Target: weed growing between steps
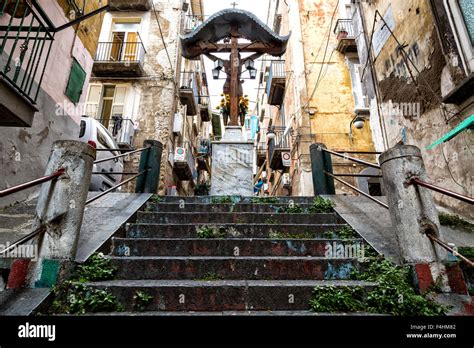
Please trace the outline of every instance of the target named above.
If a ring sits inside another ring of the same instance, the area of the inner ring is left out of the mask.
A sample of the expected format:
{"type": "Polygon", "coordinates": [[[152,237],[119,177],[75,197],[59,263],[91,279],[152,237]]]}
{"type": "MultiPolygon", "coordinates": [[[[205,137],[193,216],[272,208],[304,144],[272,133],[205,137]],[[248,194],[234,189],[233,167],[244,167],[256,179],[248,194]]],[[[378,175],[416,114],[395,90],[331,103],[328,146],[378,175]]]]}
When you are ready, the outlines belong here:
{"type": "Polygon", "coordinates": [[[294,214],[303,213],[305,212],[301,205],[297,204],[293,204],[286,207],[280,207],[277,209],[277,213],[281,213],[294,214]]]}
{"type": "Polygon", "coordinates": [[[312,205],[308,208],[308,213],[329,213],[334,212],[335,203],[332,200],[317,196],[314,200],[312,205]]]}
{"type": "Polygon", "coordinates": [[[223,276],[210,272],[206,273],[205,273],[202,277],[194,279],[197,281],[212,281],[223,280],[224,278],[223,276]]]}
{"type": "Polygon", "coordinates": [[[95,281],[110,280],[114,278],[117,269],[111,265],[111,260],[105,257],[100,253],[98,254],[94,254],[83,264],[78,266],[77,269],[78,281],[82,282],[91,281],[95,281]]]}
{"type": "Polygon", "coordinates": [[[225,229],[218,228],[206,226],[201,226],[197,231],[197,237],[200,238],[206,239],[219,238],[224,238],[225,236],[225,229]]]}
{"type": "Polygon", "coordinates": [[[458,216],[445,213],[439,213],[439,216],[438,214],[440,224],[444,226],[457,227],[464,227],[474,232],[474,225],[458,216]]]}
{"type": "Polygon", "coordinates": [[[379,284],[373,289],[365,292],[359,287],[340,287],[336,288],[328,286],[315,288],[313,298],[310,302],[311,310],[319,312],[364,312],[406,316],[425,316],[442,315],[446,313],[447,308],[434,302],[429,299],[430,294],[417,295],[410,281],[410,270],[406,267],[396,266],[379,255],[368,257],[364,263],[362,272],[352,271],[351,278],[379,284]]]}
{"type": "Polygon", "coordinates": [[[211,199],[211,203],[216,204],[224,204],[233,203],[233,200],[231,196],[220,196],[218,197],[212,197],[211,199]]]}
{"type": "Polygon", "coordinates": [[[49,310],[49,314],[82,314],[94,312],[119,312],[124,310],[123,306],[118,302],[115,296],[106,290],[96,289],[79,282],[70,281],[66,281],[53,289],[53,291],[55,298],[49,310]]]}
{"type": "Polygon", "coordinates": [[[149,202],[157,204],[160,203],[164,202],[164,198],[162,196],[154,195],[149,199],[149,202]]]}
{"type": "Polygon", "coordinates": [[[255,197],[251,199],[251,203],[258,204],[275,204],[279,202],[278,198],[274,197],[255,197]]]}
{"type": "Polygon", "coordinates": [[[323,238],[332,239],[337,239],[346,240],[350,239],[359,238],[359,236],[356,232],[351,226],[347,225],[339,228],[337,230],[331,231],[327,231],[323,233],[323,238]]]}
{"type": "Polygon", "coordinates": [[[53,292],[54,300],[49,310],[49,314],[83,314],[87,312],[111,312],[122,311],[123,307],[117,300],[107,289],[103,290],[93,288],[84,284],[84,282],[109,280],[114,279],[117,270],[111,265],[111,261],[100,253],[92,255],[83,265],[78,265],[71,279],[60,284],[53,288],[53,292]]]}
{"type": "Polygon", "coordinates": [[[269,238],[274,239],[314,239],[314,233],[310,232],[292,233],[280,232],[274,231],[269,234],[269,238]]]}
{"type": "Polygon", "coordinates": [[[133,308],[137,311],[144,311],[149,303],[153,300],[153,296],[150,295],[143,291],[136,291],[134,296],[133,297],[133,308]]]}

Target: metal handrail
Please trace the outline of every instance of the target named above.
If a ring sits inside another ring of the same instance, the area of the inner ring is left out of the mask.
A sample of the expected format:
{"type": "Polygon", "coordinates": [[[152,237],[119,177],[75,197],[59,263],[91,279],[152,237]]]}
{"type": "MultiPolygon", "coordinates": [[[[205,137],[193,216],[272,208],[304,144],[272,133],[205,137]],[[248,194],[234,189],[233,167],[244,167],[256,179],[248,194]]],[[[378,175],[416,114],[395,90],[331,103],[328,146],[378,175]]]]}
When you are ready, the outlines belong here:
{"type": "Polygon", "coordinates": [[[65,173],[65,170],[66,169],[62,168],[57,171],[51,174],[16,186],[0,191],[0,197],[2,197],[21,191],[35,186],[49,181],[57,178],[65,173]]]}
{"type": "Polygon", "coordinates": [[[375,178],[379,178],[383,177],[382,175],[372,174],[333,174],[334,176],[351,177],[364,177],[375,178]]]}
{"type": "Polygon", "coordinates": [[[462,201],[470,204],[474,204],[474,199],[470,197],[442,188],[426,182],[422,180],[417,177],[414,177],[409,180],[410,185],[411,184],[416,184],[451,197],[462,201]]]}
{"type": "MultiPolygon", "coordinates": [[[[132,151],[122,154],[110,157],[107,158],[94,161],[94,164],[96,164],[104,162],[111,160],[113,160],[117,158],[124,157],[128,155],[146,150],[150,148],[151,147],[146,147],[142,148],[132,151]]],[[[111,151],[110,149],[109,151],[111,151]]]]}
{"type": "Polygon", "coordinates": [[[24,243],[30,240],[41,233],[44,232],[45,228],[45,226],[40,226],[40,227],[36,229],[36,230],[25,236],[16,241],[6,248],[1,251],[0,250],[0,255],[3,254],[19,245],[24,243]]]}
{"type": "Polygon", "coordinates": [[[146,169],[140,173],[118,184],[95,196],[86,201],[85,205],[87,205],[91,203],[105,195],[116,189],[133,180],[149,171],[149,169],[146,169]]]}
{"type": "Polygon", "coordinates": [[[427,234],[428,238],[429,238],[445,249],[451,252],[454,256],[458,256],[461,259],[467,263],[472,267],[474,266],[474,262],[473,262],[464,256],[462,255],[457,251],[452,248],[444,242],[432,234],[427,234]]]}
{"type": "Polygon", "coordinates": [[[322,151],[324,151],[336,156],[353,161],[354,162],[365,165],[371,167],[379,169],[381,168],[380,165],[375,164],[371,162],[369,162],[362,160],[349,156],[345,155],[341,153],[322,148],[322,151]]]}
{"type": "Polygon", "coordinates": [[[332,177],[335,180],[347,186],[366,197],[378,204],[384,207],[384,208],[389,209],[388,205],[374,198],[366,193],[362,191],[356,187],[350,184],[345,181],[338,178],[333,174],[326,171],[324,171],[325,174],[332,177]]]}

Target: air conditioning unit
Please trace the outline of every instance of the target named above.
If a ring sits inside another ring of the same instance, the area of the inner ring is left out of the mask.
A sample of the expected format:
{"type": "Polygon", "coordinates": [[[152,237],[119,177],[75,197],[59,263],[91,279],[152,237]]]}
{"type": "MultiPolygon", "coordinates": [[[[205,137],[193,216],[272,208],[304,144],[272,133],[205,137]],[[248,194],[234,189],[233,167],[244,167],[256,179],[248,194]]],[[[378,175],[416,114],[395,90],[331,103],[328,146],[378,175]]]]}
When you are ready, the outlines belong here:
{"type": "Polygon", "coordinates": [[[173,133],[177,136],[182,136],[184,123],[184,118],[182,113],[175,113],[173,125],[173,133]]]}
{"type": "Polygon", "coordinates": [[[284,173],[282,179],[282,180],[283,187],[287,187],[285,188],[291,187],[291,179],[289,173],[284,173]]]}
{"type": "Polygon", "coordinates": [[[174,162],[186,162],[187,149],[183,147],[176,147],[174,154],[174,162]]]}

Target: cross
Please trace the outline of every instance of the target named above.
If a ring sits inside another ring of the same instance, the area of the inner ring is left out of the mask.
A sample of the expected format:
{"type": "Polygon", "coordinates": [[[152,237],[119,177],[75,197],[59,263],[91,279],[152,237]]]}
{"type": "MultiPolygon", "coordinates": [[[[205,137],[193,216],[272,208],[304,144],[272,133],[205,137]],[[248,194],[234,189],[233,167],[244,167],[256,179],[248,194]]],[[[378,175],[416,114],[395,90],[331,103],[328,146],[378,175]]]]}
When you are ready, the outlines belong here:
{"type": "Polygon", "coordinates": [[[235,7],[239,4],[237,3],[235,1],[229,5],[232,5],[235,10],[235,7]]]}

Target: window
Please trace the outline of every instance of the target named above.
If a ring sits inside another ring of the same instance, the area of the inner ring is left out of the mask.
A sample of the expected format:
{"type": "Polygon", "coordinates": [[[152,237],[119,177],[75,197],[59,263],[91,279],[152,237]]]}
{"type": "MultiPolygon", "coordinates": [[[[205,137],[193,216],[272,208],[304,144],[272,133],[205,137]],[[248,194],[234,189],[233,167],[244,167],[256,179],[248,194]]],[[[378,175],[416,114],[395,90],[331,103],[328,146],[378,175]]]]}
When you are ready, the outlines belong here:
{"type": "Polygon", "coordinates": [[[126,96],[127,86],[113,85],[108,84],[104,85],[99,85],[95,84],[90,86],[86,106],[86,115],[94,118],[100,121],[105,127],[110,129],[112,125],[110,121],[114,116],[123,116],[126,96]]]}
{"type": "Polygon", "coordinates": [[[451,26],[455,36],[457,46],[460,52],[463,64],[467,73],[474,71],[474,8],[472,5],[472,0],[448,0],[444,3],[451,26]]]}
{"type": "Polygon", "coordinates": [[[68,82],[65,93],[68,98],[75,104],[79,102],[82,92],[83,87],[86,77],[86,73],[79,63],[74,59],[72,65],[68,82]]]}
{"type": "Polygon", "coordinates": [[[80,126],[80,131],[79,138],[81,138],[85,135],[86,123],[85,121],[81,121],[80,126]]]}
{"type": "Polygon", "coordinates": [[[139,36],[140,20],[130,21],[116,22],[113,24],[111,36],[112,45],[110,53],[110,60],[115,61],[135,61],[139,60],[139,53],[140,43],[139,36]]]}

